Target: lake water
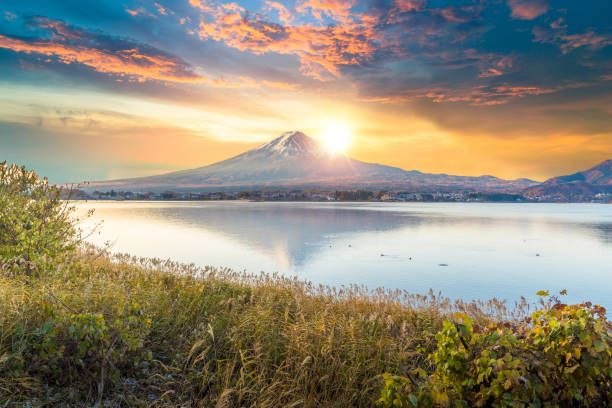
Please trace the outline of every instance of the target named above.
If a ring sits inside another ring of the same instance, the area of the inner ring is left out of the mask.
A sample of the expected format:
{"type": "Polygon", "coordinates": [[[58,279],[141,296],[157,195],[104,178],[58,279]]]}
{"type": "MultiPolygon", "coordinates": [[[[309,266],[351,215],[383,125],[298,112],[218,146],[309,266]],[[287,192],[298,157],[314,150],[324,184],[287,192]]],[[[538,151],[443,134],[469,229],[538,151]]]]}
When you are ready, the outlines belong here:
{"type": "Polygon", "coordinates": [[[104,221],[99,233],[89,239],[95,243],[114,242],[113,250],[140,256],[166,258],[184,262],[232,268],[249,272],[277,272],[328,285],[364,284],[371,288],[380,287],[404,289],[412,293],[426,293],[432,288],[446,296],[465,300],[497,298],[513,301],[525,295],[531,302],[539,289],[568,290],[567,302],[589,300],[612,309],[612,205],[588,204],[396,203],[359,203],[225,202],[89,202],[79,204],[79,210],[96,209],[91,222],[104,221]]]}

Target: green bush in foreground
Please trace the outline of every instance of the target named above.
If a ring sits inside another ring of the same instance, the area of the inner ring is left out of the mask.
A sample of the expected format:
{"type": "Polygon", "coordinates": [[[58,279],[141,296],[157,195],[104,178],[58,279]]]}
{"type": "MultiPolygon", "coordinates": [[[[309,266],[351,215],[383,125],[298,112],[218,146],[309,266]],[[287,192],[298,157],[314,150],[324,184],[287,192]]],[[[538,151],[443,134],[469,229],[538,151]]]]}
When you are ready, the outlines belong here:
{"type": "Polygon", "coordinates": [[[435,365],[434,373],[428,373],[421,369],[415,369],[403,376],[385,375],[385,387],[379,402],[384,407],[565,407],[589,406],[596,407],[610,406],[612,399],[612,327],[605,317],[605,309],[588,303],[568,306],[558,303],[552,309],[536,311],[521,324],[499,323],[481,327],[474,324],[468,315],[456,313],[454,322],[445,321],[443,330],[436,334],[437,350],[428,357],[435,365]]]}
{"type": "Polygon", "coordinates": [[[40,179],[35,172],[14,165],[9,165],[5,162],[0,162],[0,257],[4,258],[5,262],[13,261],[32,270],[41,262],[59,257],[75,249],[79,239],[79,232],[76,226],[76,220],[71,216],[72,208],[67,202],[62,200],[62,190],[53,186],[49,185],[46,178],[40,179]]]}

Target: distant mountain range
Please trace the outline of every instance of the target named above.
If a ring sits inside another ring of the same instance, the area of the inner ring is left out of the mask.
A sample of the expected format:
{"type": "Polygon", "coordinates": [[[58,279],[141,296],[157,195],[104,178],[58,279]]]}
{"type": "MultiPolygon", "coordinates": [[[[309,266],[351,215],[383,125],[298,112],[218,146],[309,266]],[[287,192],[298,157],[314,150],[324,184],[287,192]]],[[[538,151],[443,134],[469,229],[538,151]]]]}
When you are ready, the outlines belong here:
{"type": "Polygon", "coordinates": [[[83,187],[87,192],[113,190],[158,192],[168,190],[177,191],[231,191],[265,189],[359,189],[409,189],[414,191],[427,192],[444,190],[451,191],[520,192],[539,183],[528,179],[505,180],[492,176],[471,177],[423,173],[415,170],[407,171],[400,168],[356,160],[342,154],[331,154],[319,142],[299,131],[287,132],[259,147],[229,159],[203,167],[153,176],[109,181],[92,182],[83,187]]]}
{"type": "Polygon", "coordinates": [[[536,197],[547,200],[580,201],[583,199],[589,199],[598,195],[605,194],[612,194],[612,160],[607,160],[588,170],[568,175],[551,178],[543,183],[525,189],[523,193],[526,197],[534,198],[536,197]]]}

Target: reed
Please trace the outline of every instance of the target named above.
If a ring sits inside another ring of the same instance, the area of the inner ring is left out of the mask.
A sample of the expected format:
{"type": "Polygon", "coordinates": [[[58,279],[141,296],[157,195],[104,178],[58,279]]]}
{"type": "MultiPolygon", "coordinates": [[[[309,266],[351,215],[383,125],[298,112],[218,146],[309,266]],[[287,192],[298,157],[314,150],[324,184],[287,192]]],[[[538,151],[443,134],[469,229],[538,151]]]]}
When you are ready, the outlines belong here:
{"type": "Polygon", "coordinates": [[[0,398],[6,406],[65,404],[120,406],[284,406],[317,407],[372,406],[384,385],[380,375],[385,372],[400,373],[408,360],[413,367],[431,369],[426,358],[406,359],[416,349],[434,350],[434,335],[453,311],[464,311],[479,320],[516,318],[528,309],[526,302],[511,310],[498,300],[476,303],[454,302],[433,293],[423,296],[380,289],[371,291],[359,286],[331,288],[269,274],[251,275],[226,269],[203,268],[160,260],[117,255],[92,247],[84,248],[34,275],[26,273],[24,265],[3,263],[0,282],[0,398]],[[102,333],[109,341],[104,342],[94,336],[70,337],[75,329],[74,316],[102,316],[106,329],[102,333]],[[86,341],[85,366],[78,363],[74,343],[86,341]],[[103,368],[114,373],[101,381],[103,368]],[[135,347],[126,346],[126,338],[134,340],[135,347]],[[44,353],[37,345],[49,343],[44,353]],[[63,355],[52,355],[62,349],[63,355]]]}

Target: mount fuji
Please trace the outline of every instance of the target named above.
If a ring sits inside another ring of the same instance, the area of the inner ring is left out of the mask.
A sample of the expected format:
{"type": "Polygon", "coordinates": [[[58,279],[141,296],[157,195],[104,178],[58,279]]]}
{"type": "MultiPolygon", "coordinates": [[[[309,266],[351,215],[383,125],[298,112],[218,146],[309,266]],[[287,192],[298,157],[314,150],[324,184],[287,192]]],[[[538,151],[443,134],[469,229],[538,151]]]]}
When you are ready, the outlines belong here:
{"type": "Polygon", "coordinates": [[[347,189],[361,188],[368,189],[411,189],[421,191],[431,191],[443,189],[454,191],[494,191],[515,192],[539,183],[528,179],[506,180],[491,176],[472,177],[422,173],[415,170],[407,171],[400,168],[356,160],[342,154],[333,154],[328,152],[321,143],[299,131],[290,131],[259,147],[223,161],[199,168],[146,177],[107,181],[91,182],[83,188],[88,191],[106,191],[111,190],[160,192],[165,190],[182,191],[217,191],[296,188],[347,189]]]}

